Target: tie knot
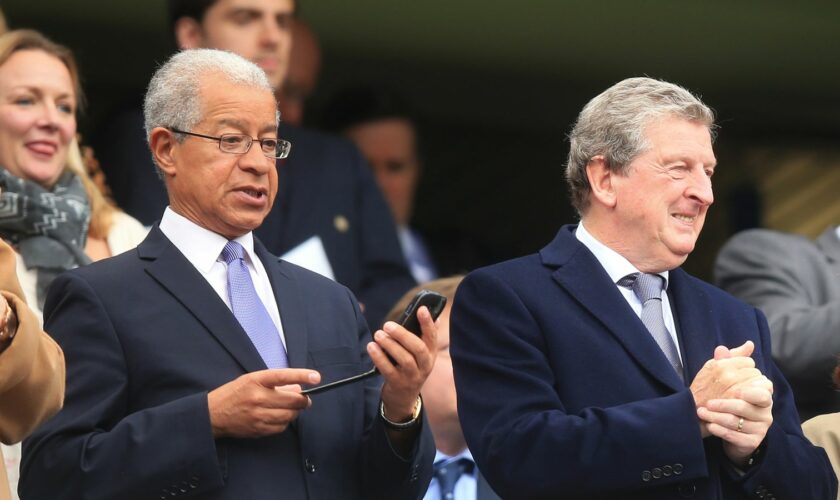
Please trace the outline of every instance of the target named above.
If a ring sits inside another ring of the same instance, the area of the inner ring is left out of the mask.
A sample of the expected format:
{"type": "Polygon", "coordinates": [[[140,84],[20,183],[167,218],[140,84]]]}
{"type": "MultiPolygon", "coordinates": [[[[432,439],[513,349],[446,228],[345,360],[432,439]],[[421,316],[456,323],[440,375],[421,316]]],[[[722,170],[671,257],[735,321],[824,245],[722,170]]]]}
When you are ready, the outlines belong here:
{"type": "Polygon", "coordinates": [[[437,480],[441,493],[442,500],[451,500],[454,496],[454,488],[460,477],[465,473],[471,473],[474,469],[475,465],[473,461],[465,457],[454,460],[440,460],[434,464],[434,475],[437,480]]]}
{"type": "Polygon", "coordinates": [[[633,273],[619,280],[618,285],[631,288],[634,293],[643,304],[652,299],[657,299],[661,300],[661,295],[664,284],[664,278],[658,274],[640,273],[633,273]]]}
{"type": "Polygon", "coordinates": [[[243,259],[244,255],[244,249],[241,244],[235,241],[231,240],[225,246],[221,253],[223,260],[228,264],[238,259],[243,259]]]}
{"type": "Polygon", "coordinates": [[[471,473],[474,469],[475,463],[466,457],[462,457],[455,460],[441,460],[434,463],[434,472],[435,476],[455,476],[456,478],[465,473],[471,473]]]}

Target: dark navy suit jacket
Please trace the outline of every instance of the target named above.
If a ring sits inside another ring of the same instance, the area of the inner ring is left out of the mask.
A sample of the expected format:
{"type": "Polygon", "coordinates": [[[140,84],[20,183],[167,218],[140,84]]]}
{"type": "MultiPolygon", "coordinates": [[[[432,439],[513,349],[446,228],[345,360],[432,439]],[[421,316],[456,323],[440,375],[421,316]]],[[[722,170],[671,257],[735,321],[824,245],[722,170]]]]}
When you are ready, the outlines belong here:
{"type": "Polygon", "coordinates": [[[726,460],[719,438],[702,439],[692,395],[592,253],[574,237],[575,226],[563,226],[554,241],[538,253],[472,272],[457,290],[451,322],[454,369],[462,427],[479,468],[502,498],[558,498],[597,500],[617,497],[671,500],[679,498],[724,499],[770,498],[785,499],[835,499],[837,483],[824,451],[811,445],[802,435],[790,388],[772,361],[767,323],[760,311],[677,269],[670,272],[669,290],[685,366],[685,379],[689,384],[718,344],[734,347],[753,340],[756,365],[774,384],[773,421],[757,464],[742,476],[726,460]]]}
{"type": "MultiPolygon", "coordinates": [[[[392,451],[377,409],[381,380],[373,379],[312,396],[313,403],[284,433],[257,439],[212,438],[206,393],[246,373],[265,368],[265,364],[229,309],[206,281],[156,226],[136,250],[66,273],[53,282],[45,307],[46,326],[65,351],[68,381],[64,409],[25,442],[20,490],[24,499],[143,499],[180,496],[207,499],[327,498],[372,499],[416,498],[424,492],[431,478],[434,443],[425,422],[410,460],[403,460],[392,451]]],[[[370,337],[354,297],[345,287],[272,256],[256,241],[255,248],[268,273],[279,308],[291,366],[320,370],[324,382],[359,373],[371,365],[364,348],[370,337]]]]}
{"type": "MultiPolygon", "coordinates": [[[[356,147],[342,138],[281,123],[280,136],[292,143],[290,157],[279,161],[279,193],[273,209],[256,233],[270,252],[280,255],[315,235],[320,236],[337,281],[351,289],[365,308],[364,314],[372,328],[380,328],[384,317],[396,301],[415,284],[409,272],[398,241],[392,216],[367,164],[356,147]]],[[[142,114],[136,108],[118,116],[101,135],[97,152],[117,204],[128,213],[149,225],[158,220],[168,202],[165,187],[156,172],[144,135],[142,114]]]]}

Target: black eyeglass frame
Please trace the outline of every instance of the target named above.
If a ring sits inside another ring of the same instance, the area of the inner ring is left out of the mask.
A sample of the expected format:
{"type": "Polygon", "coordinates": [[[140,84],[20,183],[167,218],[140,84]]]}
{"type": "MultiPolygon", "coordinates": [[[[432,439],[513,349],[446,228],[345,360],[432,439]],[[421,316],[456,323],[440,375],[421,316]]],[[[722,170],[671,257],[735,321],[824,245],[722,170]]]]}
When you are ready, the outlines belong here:
{"type": "Polygon", "coordinates": [[[223,134],[218,137],[184,131],[171,127],[165,127],[174,133],[198,137],[217,141],[220,151],[230,154],[245,154],[249,152],[251,147],[254,142],[259,142],[261,150],[266,157],[274,159],[284,159],[288,157],[291,149],[291,143],[287,140],[276,138],[257,139],[245,134],[231,133],[223,134]],[[228,151],[222,148],[222,139],[231,136],[245,138],[248,142],[244,151],[228,151]],[[276,142],[275,150],[275,154],[271,155],[265,152],[264,145],[264,141],[272,141],[276,142]]]}

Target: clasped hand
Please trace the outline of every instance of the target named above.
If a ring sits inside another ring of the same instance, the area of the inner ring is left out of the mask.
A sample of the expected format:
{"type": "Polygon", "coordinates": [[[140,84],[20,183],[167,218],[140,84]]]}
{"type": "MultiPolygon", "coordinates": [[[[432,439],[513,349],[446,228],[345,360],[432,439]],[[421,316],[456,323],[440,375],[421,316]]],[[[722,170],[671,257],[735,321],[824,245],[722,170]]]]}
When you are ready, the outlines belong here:
{"type": "Polygon", "coordinates": [[[757,369],[751,355],[755,346],[750,340],[743,345],[732,350],[720,345],[715,350],[713,359],[706,362],[691,384],[690,389],[694,397],[703,437],[715,436],[723,440],[723,450],[735,465],[743,466],[764,439],[773,421],[772,412],[773,383],[757,369]]]}

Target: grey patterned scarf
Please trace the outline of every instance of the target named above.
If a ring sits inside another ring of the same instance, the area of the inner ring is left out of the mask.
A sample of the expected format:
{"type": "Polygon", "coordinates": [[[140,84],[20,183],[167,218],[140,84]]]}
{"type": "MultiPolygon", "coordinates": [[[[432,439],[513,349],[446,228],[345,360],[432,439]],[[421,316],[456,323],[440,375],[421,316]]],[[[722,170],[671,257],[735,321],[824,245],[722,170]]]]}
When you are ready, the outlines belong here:
{"type": "Polygon", "coordinates": [[[46,292],[55,277],[62,272],[91,262],[84,252],[90,218],[90,208],[87,196],[80,179],[71,172],[65,171],[50,191],[36,183],[19,178],[0,167],[0,236],[14,245],[22,257],[26,268],[37,270],[37,298],[39,308],[43,308],[46,292]]]}

